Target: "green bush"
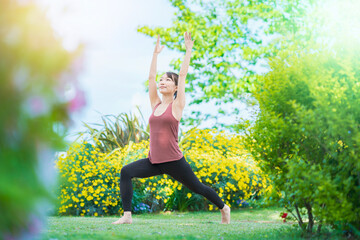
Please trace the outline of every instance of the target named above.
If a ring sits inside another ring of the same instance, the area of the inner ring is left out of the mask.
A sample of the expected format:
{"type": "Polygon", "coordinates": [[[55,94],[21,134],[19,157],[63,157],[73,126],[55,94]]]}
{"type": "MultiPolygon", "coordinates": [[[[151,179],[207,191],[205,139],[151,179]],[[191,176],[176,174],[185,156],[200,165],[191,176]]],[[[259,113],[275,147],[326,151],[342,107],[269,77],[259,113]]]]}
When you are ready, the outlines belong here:
{"type": "Polygon", "coordinates": [[[272,71],[263,77],[254,94],[260,105],[260,112],[256,121],[255,125],[247,128],[245,143],[263,171],[268,174],[274,185],[274,190],[268,200],[276,202],[287,208],[291,215],[296,218],[300,226],[304,231],[311,232],[315,224],[321,229],[322,224],[327,223],[342,230],[351,231],[353,235],[360,230],[360,163],[358,155],[359,150],[360,96],[360,68],[359,55],[354,52],[329,51],[315,52],[311,53],[304,50],[290,49],[270,61],[272,71]]]}

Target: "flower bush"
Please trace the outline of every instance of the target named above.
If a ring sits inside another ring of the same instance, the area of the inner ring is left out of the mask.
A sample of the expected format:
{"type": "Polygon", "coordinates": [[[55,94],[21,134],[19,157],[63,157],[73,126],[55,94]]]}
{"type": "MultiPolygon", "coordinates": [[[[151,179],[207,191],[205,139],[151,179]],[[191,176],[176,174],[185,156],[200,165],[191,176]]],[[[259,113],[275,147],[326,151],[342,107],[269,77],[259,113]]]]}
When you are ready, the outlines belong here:
{"type": "MultiPolygon", "coordinates": [[[[139,159],[146,158],[149,150],[149,142],[145,140],[138,143],[131,143],[110,153],[101,153],[98,148],[99,142],[95,137],[92,144],[86,141],[72,146],[66,154],[59,157],[55,164],[60,174],[59,205],[58,214],[81,215],[89,215],[93,216],[122,213],[123,212],[120,194],[120,173],[123,166],[139,159]]],[[[268,179],[260,170],[247,152],[243,149],[240,136],[229,136],[222,132],[218,133],[214,130],[207,129],[203,130],[193,129],[187,133],[187,139],[181,143],[180,148],[199,180],[214,189],[226,204],[234,208],[242,207],[246,200],[255,198],[271,189],[268,179]]],[[[218,208],[201,195],[196,194],[168,175],[164,174],[147,178],[132,178],[134,194],[133,193],[132,209],[133,213],[150,212],[161,210],[217,210],[218,208]]]]}
{"type": "Polygon", "coordinates": [[[59,196],[60,202],[60,206],[57,211],[61,214],[80,215],[94,215],[94,216],[117,212],[121,209],[118,203],[118,197],[120,193],[119,185],[120,177],[119,175],[120,171],[119,166],[120,151],[115,151],[110,154],[100,153],[96,146],[100,143],[96,140],[94,145],[85,141],[81,144],[78,143],[70,147],[67,153],[67,156],[61,155],[56,162],[56,165],[59,170],[60,182],[59,196]]]}

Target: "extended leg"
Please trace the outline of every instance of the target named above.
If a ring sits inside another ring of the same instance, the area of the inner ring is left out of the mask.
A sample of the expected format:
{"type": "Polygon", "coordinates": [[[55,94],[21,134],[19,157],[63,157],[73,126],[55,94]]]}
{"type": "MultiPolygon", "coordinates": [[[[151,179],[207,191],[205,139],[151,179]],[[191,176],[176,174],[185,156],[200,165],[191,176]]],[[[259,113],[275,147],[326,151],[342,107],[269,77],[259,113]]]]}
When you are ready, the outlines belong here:
{"type": "Polygon", "coordinates": [[[222,217],[220,222],[223,224],[230,224],[230,207],[224,203],[215,191],[210,187],[200,182],[196,175],[194,173],[191,167],[184,157],[181,160],[165,163],[159,165],[162,171],[167,174],[171,176],[176,180],[180,182],[194,192],[202,195],[213,203],[220,209],[222,217]]]}
{"type": "Polygon", "coordinates": [[[194,192],[202,195],[205,197],[221,209],[224,207],[224,203],[215,191],[210,187],[200,182],[196,175],[194,173],[191,167],[187,161],[183,158],[177,161],[161,164],[161,168],[164,173],[168,174],[194,192]]]}

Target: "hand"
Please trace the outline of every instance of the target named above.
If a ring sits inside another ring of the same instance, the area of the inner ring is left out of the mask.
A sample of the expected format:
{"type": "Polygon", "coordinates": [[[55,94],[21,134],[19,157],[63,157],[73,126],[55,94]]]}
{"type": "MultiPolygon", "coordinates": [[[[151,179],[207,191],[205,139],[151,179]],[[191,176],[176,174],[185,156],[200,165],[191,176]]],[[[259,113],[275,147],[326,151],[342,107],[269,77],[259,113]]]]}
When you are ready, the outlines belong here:
{"type": "Polygon", "coordinates": [[[185,44],[186,50],[191,50],[193,46],[195,40],[191,40],[191,33],[189,32],[190,33],[185,32],[184,36],[185,40],[185,44]]]}
{"type": "Polygon", "coordinates": [[[160,35],[158,35],[157,41],[154,51],[154,53],[159,54],[165,46],[160,46],[160,35]]]}

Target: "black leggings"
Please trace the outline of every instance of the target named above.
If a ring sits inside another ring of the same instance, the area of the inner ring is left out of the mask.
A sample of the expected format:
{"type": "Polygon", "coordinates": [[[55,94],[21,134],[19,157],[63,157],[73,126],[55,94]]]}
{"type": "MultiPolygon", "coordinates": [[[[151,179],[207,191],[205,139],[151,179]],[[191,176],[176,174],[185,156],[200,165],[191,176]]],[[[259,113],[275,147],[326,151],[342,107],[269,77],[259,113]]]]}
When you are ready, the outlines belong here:
{"type": "Polygon", "coordinates": [[[133,189],[131,179],[134,177],[141,178],[145,178],[157,175],[168,174],[176,180],[181,183],[194,192],[202,195],[216,205],[219,209],[223,208],[225,204],[214,190],[208,186],[200,182],[194,173],[191,167],[184,157],[179,160],[156,164],[152,164],[148,158],[141,159],[123,166],[121,170],[120,183],[120,190],[123,207],[124,211],[131,211],[131,203],[133,195],[133,189]]]}

